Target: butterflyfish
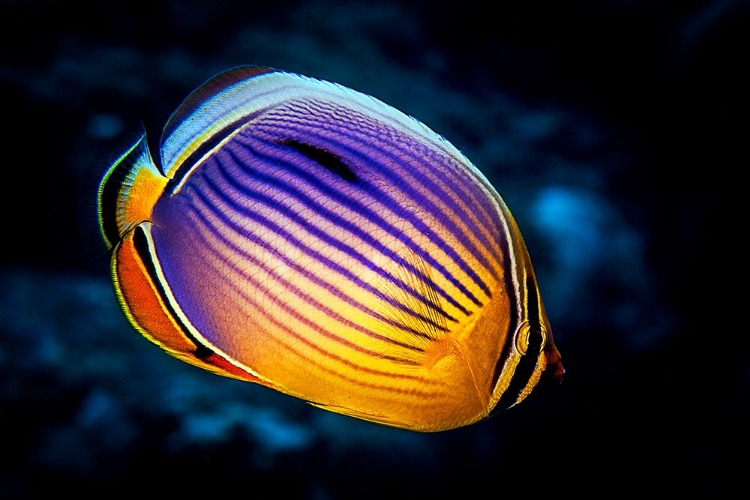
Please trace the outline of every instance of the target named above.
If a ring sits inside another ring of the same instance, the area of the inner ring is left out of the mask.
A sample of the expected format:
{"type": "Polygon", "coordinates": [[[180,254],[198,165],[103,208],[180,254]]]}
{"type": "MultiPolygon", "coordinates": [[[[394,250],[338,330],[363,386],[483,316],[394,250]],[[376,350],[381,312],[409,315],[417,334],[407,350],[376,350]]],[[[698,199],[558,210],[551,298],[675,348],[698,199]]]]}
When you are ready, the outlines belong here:
{"type": "Polygon", "coordinates": [[[331,411],[390,426],[425,432],[441,431],[474,423],[527,398],[545,371],[559,377],[564,373],[526,247],[513,216],[486,177],[453,145],[419,121],[370,96],[333,83],[269,68],[246,66],[228,70],[207,81],[184,100],[165,125],[156,161],[150,152],[144,126],[108,165],[98,188],[98,225],[106,246],[112,251],[111,270],[115,294],[127,319],[138,332],[172,356],[213,373],[266,386],[331,411]]]}

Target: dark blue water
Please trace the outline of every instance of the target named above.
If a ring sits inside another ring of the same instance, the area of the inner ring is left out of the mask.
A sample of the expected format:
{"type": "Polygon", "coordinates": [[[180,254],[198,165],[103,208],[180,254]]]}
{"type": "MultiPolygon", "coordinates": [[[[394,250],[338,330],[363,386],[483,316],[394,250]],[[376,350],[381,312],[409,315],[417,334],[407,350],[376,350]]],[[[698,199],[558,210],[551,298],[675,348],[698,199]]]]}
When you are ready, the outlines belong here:
{"type": "Polygon", "coordinates": [[[750,13],[746,1],[535,1],[500,7],[472,8],[465,2],[387,1],[343,5],[333,2],[159,1],[143,8],[119,1],[70,3],[0,1],[0,85],[3,101],[2,259],[0,263],[0,422],[4,431],[0,498],[22,498],[55,494],[142,493],[154,481],[179,492],[232,491],[258,498],[418,498],[460,490],[465,498],[487,492],[502,499],[517,494],[602,495],[649,492],[713,496],[728,492],[741,475],[739,460],[749,444],[750,372],[742,298],[744,227],[737,193],[747,162],[747,115],[740,105],[750,83],[745,75],[750,13]],[[111,145],[131,124],[144,121],[154,146],[168,117],[186,95],[215,72],[241,64],[268,65],[338,82],[373,95],[417,117],[452,141],[490,178],[513,211],[526,238],[567,373],[563,384],[540,387],[525,403],[474,426],[431,436],[394,430],[324,412],[270,390],[213,376],[166,356],[129,329],[112,294],[106,257],[92,259],[79,230],[80,188],[111,145]]]}

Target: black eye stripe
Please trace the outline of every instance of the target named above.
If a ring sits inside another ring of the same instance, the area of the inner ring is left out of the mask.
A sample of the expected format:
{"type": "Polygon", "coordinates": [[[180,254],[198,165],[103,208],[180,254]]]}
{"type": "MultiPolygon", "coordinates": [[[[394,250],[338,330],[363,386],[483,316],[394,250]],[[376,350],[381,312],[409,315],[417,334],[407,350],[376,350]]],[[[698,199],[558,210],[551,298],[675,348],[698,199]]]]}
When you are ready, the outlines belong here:
{"type": "MultiPolygon", "coordinates": [[[[523,330],[527,329],[528,333],[527,347],[518,364],[508,387],[500,398],[492,413],[509,407],[516,403],[521,393],[526,387],[533,376],[543,353],[545,342],[545,336],[542,329],[540,315],[540,306],[537,292],[535,277],[531,273],[526,276],[525,286],[528,293],[526,295],[529,324],[518,329],[514,337],[514,342],[506,342],[506,349],[510,345],[516,346],[519,340],[516,335],[523,334],[523,330]]],[[[498,365],[500,370],[496,367],[496,378],[503,367],[498,365]]],[[[510,355],[510,351],[505,356],[510,355]]],[[[505,361],[503,358],[503,366],[505,361]]]]}
{"type": "Polygon", "coordinates": [[[521,393],[527,386],[536,369],[540,357],[543,349],[544,339],[540,329],[532,327],[529,332],[528,348],[525,355],[522,355],[508,387],[501,397],[493,411],[493,412],[507,408],[516,403],[521,393]]]}

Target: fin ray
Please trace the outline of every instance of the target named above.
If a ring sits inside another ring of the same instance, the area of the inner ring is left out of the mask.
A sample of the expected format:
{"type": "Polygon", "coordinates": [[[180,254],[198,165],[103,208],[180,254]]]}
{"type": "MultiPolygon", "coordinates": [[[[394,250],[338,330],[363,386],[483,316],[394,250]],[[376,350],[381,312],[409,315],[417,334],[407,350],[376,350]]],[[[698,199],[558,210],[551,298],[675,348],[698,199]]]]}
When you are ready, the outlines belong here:
{"type": "Polygon", "coordinates": [[[160,173],[153,160],[147,144],[145,129],[142,125],[127,139],[117,151],[121,151],[111,161],[99,184],[97,195],[97,214],[99,231],[107,249],[111,249],[121,239],[123,235],[135,225],[148,219],[155,204],[166,184],[166,179],[160,173]],[[138,195],[133,195],[136,190],[138,195]]]}

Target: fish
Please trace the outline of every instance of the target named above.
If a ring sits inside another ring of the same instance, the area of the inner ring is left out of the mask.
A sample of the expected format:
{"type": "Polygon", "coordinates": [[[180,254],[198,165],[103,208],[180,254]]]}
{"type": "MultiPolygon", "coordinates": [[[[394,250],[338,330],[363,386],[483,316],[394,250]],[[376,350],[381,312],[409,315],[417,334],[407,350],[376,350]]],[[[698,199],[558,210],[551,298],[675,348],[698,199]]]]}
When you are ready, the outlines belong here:
{"type": "Polygon", "coordinates": [[[151,153],[143,124],[107,164],[96,193],[98,231],[111,256],[111,275],[115,295],[127,320],[137,332],[172,356],[214,374],[259,384],[327,410],[379,424],[421,432],[438,432],[469,425],[525,400],[545,372],[560,378],[564,372],[528,252],[516,221],[492,184],[455,146],[422,123],[373,97],[334,83],[268,67],[240,66],[215,75],[187,97],[165,124],[156,160],[151,153]]]}

